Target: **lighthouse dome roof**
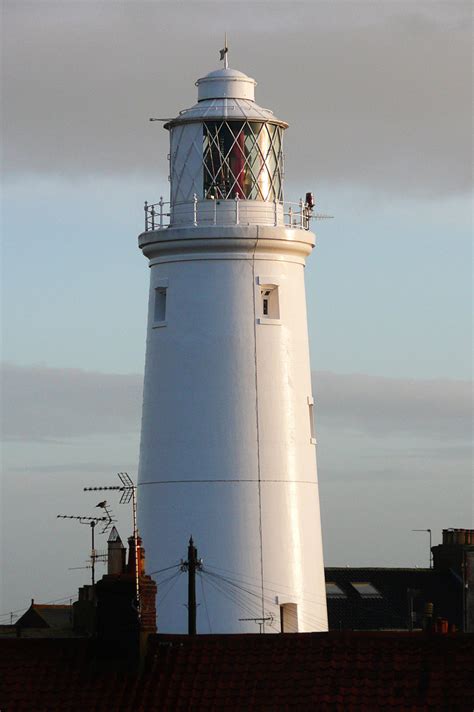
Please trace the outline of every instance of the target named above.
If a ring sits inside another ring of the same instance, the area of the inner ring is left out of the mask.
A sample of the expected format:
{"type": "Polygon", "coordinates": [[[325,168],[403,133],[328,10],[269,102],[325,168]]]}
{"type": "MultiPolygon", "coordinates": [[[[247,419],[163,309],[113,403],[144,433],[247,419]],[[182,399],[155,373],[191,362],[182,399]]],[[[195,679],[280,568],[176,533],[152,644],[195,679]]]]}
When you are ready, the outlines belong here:
{"type": "Polygon", "coordinates": [[[255,101],[255,91],[256,81],[239,70],[228,68],[222,68],[210,72],[195,82],[198,89],[198,102],[193,106],[180,112],[179,116],[165,124],[165,128],[171,128],[176,125],[193,121],[212,120],[231,120],[270,121],[286,128],[288,124],[276,118],[271,110],[259,106],[255,101]]]}
{"type": "Polygon", "coordinates": [[[213,71],[197,80],[196,84],[198,88],[198,101],[214,98],[234,98],[247,99],[253,101],[255,97],[254,89],[256,84],[254,79],[237,70],[229,68],[223,68],[213,71]]]}
{"type": "Polygon", "coordinates": [[[247,79],[256,83],[255,80],[251,79],[248,75],[236,69],[232,68],[220,68],[210,72],[203,78],[197,81],[202,81],[205,79],[217,77],[238,77],[247,79]]]}

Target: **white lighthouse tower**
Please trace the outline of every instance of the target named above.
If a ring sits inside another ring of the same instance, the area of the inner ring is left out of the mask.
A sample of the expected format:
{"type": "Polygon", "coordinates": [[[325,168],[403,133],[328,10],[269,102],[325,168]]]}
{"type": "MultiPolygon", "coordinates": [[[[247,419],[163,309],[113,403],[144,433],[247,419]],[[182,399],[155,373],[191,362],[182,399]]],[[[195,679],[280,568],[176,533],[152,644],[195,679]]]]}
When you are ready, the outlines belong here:
{"type": "MultiPolygon", "coordinates": [[[[255,80],[229,67],[225,66],[197,80],[198,102],[164,125],[170,131],[170,202],[146,206],[146,229],[139,237],[139,245],[150,264],[150,288],[138,496],[139,527],[145,544],[149,571],[163,570],[178,563],[192,534],[202,559],[198,632],[233,633],[264,632],[327,631],[326,605],[304,279],[305,261],[315,245],[315,235],[308,230],[312,207],[311,197],[294,204],[283,203],[283,134],[288,125],[254,102],[255,80]]],[[[158,629],[162,632],[186,632],[186,576],[181,575],[172,590],[158,590],[158,629]]]]}

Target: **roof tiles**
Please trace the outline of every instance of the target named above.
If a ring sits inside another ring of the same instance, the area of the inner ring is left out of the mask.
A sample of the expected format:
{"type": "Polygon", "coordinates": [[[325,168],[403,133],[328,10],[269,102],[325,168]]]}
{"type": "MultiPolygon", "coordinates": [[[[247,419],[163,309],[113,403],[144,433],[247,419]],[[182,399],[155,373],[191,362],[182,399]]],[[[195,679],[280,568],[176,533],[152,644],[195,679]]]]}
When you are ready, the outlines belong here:
{"type": "Polygon", "coordinates": [[[399,633],[344,633],[321,634],[167,636],[150,636],[144,663],[140,671],[121,667],[98,658],[94,641],[84,639],[0,640],[0,708],[6,712],[54,712],[58,710],[97,712],[149,712],[158,711],[229,712],[248,710],[275,712],[318,709],[344,712],[383,709],[420,711],[432,710],[460,712],[474,708],[474,635],[430,635],[399,633]]]}

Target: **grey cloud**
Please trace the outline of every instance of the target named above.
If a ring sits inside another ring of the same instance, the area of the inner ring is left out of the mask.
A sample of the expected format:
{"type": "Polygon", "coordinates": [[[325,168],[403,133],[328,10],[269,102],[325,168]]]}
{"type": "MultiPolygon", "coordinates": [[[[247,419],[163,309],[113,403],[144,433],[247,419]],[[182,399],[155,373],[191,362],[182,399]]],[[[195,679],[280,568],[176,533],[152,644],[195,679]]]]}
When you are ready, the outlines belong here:
{"type": "Polygon", "coordinates": [[[3,427],[3,436],[6,440],[47,441],[100,434],[124,434],[136,432],[140,424],[142,377],[138,375],[118,375],[84,371],[77,369],[58,369],[39,366],[23,367],[7,364],[2,368],[3,394],[2,403],[3,427]]]}
{"type": "MultiPolygon", "coordinates": [[[[19,474],[32,473],[40,475],[49,474],[54,475],[67,473],[68,476],[85,475],[105,472],[110,476],[111,466],[102,462],[79,462],[63,462],[60,464],[53,464],[49,463],[44,465],[33,464],[20,466],[13,466],[9,467],[9,472],[13,474],[19,474]]],[[[124,471],[132,471],[136,469],[136,463],[120,463],[124,471]]]]}
{"type": "Polygon", "coordinates": [[[468,382],[445,379],[425,380],[395,379],[358,374],[338,374],[323,372],[313,375],[314,390],[320,424],[326,427],[347,428],[368,434],[397,435],[401,433],[409,436],[434,438],[443,443],[448,439],[470,439],[472,424],[472,406],[470,394],[471,388],[468,382]]]}
{"type": "MultiPolygon", "coordinates": [[[[139,430],[142,392],[142,376],[98,373],[74,369],[62,369],[33,366],[29,367],[6,364],[3,368],[3,437],[10,440],[39,441],[57,440],[99,434],[119,434],[135,433],[139,430]]],[[[318,426],[336,431],[343,428],[372,435],[377,434],[435,438],[442,443],[447,439],[456,440],[469,437],[471,409],[467,383],[447,380],[423,381],[392,379],[356,374],[345,375],[323,372],[314,374],[314,390],[317,406],[318,426]]]]}
{"type": "Polygon", "coordinates": [[[158,124],[148,124],[148,116],[170,116],[195,102],[194,80],[216,66],[224,29],[231,33],[231,63],[259,80],[257,100],[291,122],[287,140],[287,175],[303,180],[339,182],[410,195],[431,197],[468,191],[471,179],[470,9],[468,3],[325,3],[277,2],[267,3],[67,2],[5,3],[3,84],[6,109],[4,126],[6,174],[13,176],[29,174],[56,174],[69,179],[82,175],[166,173],[167,135],[158,124]]]}

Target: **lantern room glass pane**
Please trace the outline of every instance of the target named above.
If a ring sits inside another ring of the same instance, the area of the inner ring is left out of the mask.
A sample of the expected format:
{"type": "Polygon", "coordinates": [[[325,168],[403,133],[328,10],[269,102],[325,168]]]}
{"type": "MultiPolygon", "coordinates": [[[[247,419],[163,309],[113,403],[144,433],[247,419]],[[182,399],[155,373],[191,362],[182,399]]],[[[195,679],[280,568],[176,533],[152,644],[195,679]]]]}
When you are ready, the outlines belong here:
{"type": "Polygon", "coordinates": [[[208,199],[229,199],[234,198],[282,202],[282,131],[281,127],[263,122],[233,121],[208,121],[203,124],[203,153],[204,197],[208,199]]]}

